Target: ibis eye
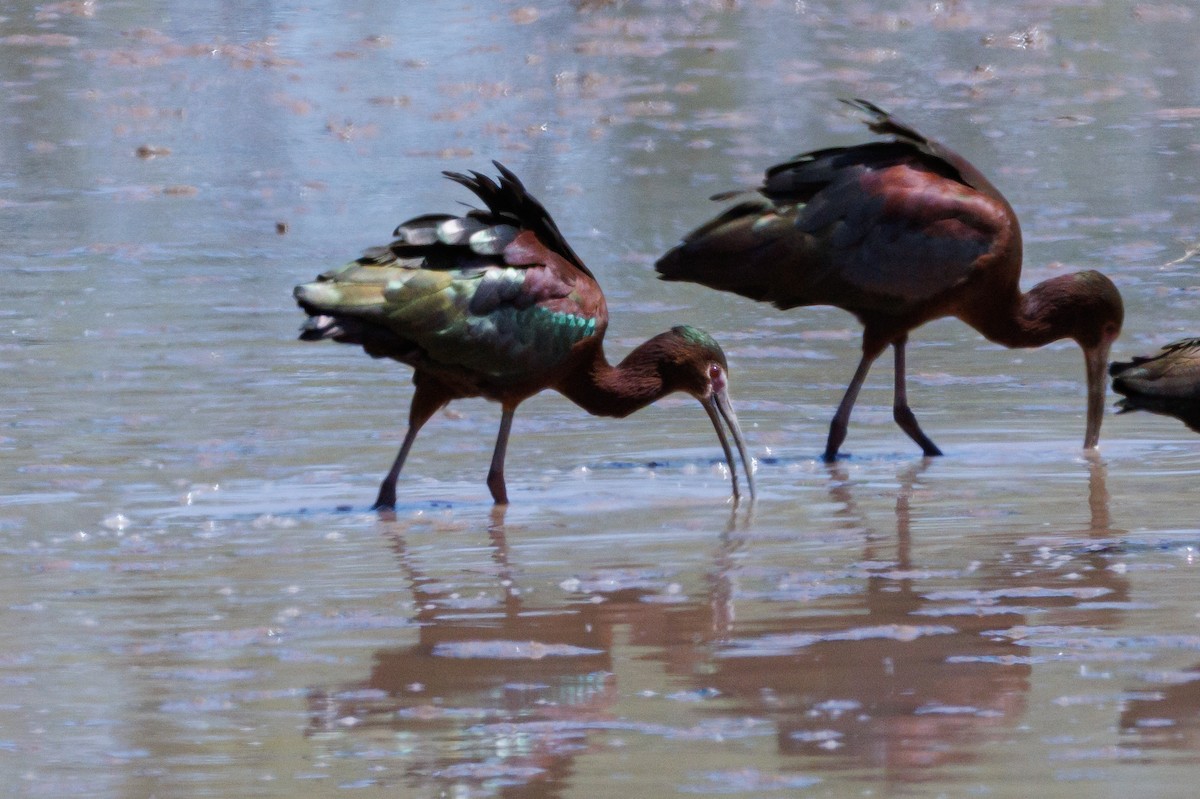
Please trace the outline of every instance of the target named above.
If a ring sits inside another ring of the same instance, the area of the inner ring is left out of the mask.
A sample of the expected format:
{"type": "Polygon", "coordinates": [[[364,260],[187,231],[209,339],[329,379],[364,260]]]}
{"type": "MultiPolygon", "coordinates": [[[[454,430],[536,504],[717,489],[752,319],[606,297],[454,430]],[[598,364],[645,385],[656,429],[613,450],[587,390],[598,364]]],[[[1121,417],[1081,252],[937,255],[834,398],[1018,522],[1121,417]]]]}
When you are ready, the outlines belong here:
{"type": "Polygon", "coordinates": [[[713,362],[709,364],[707,371],[709,390],[718,393],[722,393],[726,391],[727,383],[727,378],[724,368],[718,363],[713,362]]]}

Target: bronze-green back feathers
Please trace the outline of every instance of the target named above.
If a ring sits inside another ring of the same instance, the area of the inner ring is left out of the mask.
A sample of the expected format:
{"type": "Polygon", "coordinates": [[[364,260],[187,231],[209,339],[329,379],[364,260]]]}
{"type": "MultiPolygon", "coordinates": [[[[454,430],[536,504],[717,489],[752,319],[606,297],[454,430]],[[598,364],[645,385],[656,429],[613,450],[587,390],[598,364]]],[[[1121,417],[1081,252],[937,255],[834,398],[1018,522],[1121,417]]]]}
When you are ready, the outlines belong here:
{"type": "Polygon", "coordinates": [[[1117,405],[1121,412],[1141,410],[1177,417],[1195,431],[1200,432],[1200,338],[1191,338],[1168,344],[1151,356],[1136,356],[1130,361],[1112,363],[1109,370],[1114,390],[1123,396],[1117,405]]]}
{"type": "Polygon", "coordinates": [[[397,226],[392,243],[368,250],[362,257],[295,289],[296,300],[310,315],[300,337],[310,340],[324,338],[359,344],[374,357],[388,357],[440,373],[449,383],[476,382],[481,392],[538,376],[564,363],[577,343],[602,331],[606,322],[605,304],[591,277],[547,213],[512,173],[497,163],[501,176],[499,183],[481,174],[445,173],[448,178],[473,190],[486,206],[459,217],[443,214],[421,215],[397,226]]]}

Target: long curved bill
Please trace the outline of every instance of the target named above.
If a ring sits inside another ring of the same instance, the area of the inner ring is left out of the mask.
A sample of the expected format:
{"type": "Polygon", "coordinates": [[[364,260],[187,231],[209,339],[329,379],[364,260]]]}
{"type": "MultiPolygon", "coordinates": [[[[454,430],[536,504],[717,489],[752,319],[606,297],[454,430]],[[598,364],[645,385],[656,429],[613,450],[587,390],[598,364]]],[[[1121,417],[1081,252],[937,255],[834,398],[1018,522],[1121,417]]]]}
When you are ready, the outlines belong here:
{"type": "Polygon", "coordinates": [[[723,450],[730,473],[733,492],[735,502],[740,499],[736,465],[725,428],[728,426],[744,467],[751,501],[755,498],[754,472],[753,463],[748,455],[743,436],[726,389],[715,390],[706,398],[701,401],[715,429],[723,450]]]}
{"type": "Polygon", "coordinates": [[[1084,351],[1088,394],[1087,403],[1086,429],[1083,449],[1093,449],[1098,445],[1100,430],[1103,416],[1107,384],[1106,372],[1108,359],[1112,342],[1105,342],[1092,349],[1084,351]]]}

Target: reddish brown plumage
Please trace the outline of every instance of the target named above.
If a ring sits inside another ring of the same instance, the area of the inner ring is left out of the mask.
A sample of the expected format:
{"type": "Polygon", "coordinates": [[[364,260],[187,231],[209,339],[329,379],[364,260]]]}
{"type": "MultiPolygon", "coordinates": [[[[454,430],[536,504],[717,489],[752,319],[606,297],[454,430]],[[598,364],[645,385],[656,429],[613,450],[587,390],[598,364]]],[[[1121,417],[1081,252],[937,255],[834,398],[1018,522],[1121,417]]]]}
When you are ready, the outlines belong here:
{"type": "Polygon", "coordinates": [[[602,345],[608,319],[604,296],[590,271],[569,246],[549,214],[510,171],[497,163],[500,179],[446,172],[448,177],[472,190],[487,206],[463,216],[423,215],[398,226],[393,243],[370,250],[362,258],[295,288],[296,301],[310,315],[300,338],[360,344],[369,355],[394,359],[413,367],[415,388],[404,442],[378,493],[376,508],[394,507],[397,478],[419,430],[434,413],[455,398],[483,397],[501,404],[503,412],[487,483],[496,503],[508,502],[503,470],[510,427],[516,406],[544,389],[556,389],[593,414],[623,417],[674,391],[687,392],[700,401],[714,425],[730,469],[734,496],[738,497],[736,469],[723,425],[727,425],[745,465],[751,496],[754,490],[751,465],[727,392],[727,362],[719,346],[707,333],[679,326],[645,342],[614,367],[607,362],[602,345]]]}
{"type": "Polygon", "coordinates": [[[1012,347],[1036,347],[1064,337],[1077,341],[1085,353],[1088,388],[1088,419],[1084,447],[1096,446],[1103,409],[1105,361],[1124,319],[1121,298],[1111,280],[1092,270],[1053,278],[1021,294],[1022,241],[1017,217],[1001,193],[965,159],[866,101],[849,103],[868,115],[868,127],[895,140],[812,152],[768,169],[759,200],[742,203],[691,233],[655,266],[663,279],[695,282],[787,308],[831,304],[853,313],[864,326],[863,356],[832,423],[824,456],[832,460],[840,448],[857,394],[873,361],[891,344],[896,360],[894,418],[928,456],[941,453],[921,430],[907,404],[904,371],[904,349],[908,333],[928,321],[947,316],[960,318],[991,340],[1012,347]]]}

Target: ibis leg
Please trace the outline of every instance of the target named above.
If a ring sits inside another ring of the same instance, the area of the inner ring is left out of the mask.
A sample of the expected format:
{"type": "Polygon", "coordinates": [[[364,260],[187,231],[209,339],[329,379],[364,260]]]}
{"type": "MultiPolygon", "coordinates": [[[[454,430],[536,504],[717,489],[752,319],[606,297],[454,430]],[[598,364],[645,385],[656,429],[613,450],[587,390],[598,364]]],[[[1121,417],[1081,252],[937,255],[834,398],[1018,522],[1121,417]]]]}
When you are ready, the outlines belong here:
{"type": "Polygon", "coordinates": [[[373,510],[391,509],[395,506],[397,480],[414,441],[422,427],[435,412],[446,404],[447,398],[439,392],[424,390],[419,385],[414,393],[410,408],[408,429],[400,449],[388,473],[381,484],[373,510]]]}
{"type": "Polygon", "coordinates": [[[909,437],[921,447],[925,456],[939,456],[943,453],[922,431],[913,413],[908,405],[906,393],[905,348],[908,336],[903,336],[893,342],[895,361],[895,377],[893,415],[896,423],[909,437]]]}
{"type": "Polygon", "coordinates": [[[501,505],[508,504],[504,474],[504,465],[508,441],[515,408],[504,406],[495,448],[487,480],[487,484],[496,504],[501,505]]]}
{"type": "Polygon", "coordinates": [[[865,343],[863,355],[831,423],[826,448],[822,459],[829,463],[835,460],[839,449],[846,437],[850,415],[862,385],[873,363],[883,351],[883,347],[868,347],[865,343]]]}

